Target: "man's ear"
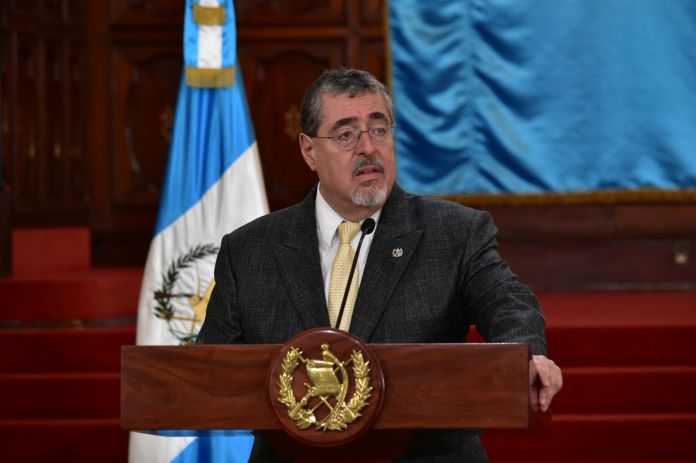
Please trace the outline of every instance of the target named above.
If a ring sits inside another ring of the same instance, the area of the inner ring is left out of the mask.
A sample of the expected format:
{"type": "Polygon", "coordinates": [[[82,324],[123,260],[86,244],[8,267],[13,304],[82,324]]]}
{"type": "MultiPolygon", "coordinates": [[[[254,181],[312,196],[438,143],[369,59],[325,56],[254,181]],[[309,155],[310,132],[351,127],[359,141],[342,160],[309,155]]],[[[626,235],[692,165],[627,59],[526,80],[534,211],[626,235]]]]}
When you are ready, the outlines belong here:
{"type": "Polygon", "coordinates": [[[308,166],[312,171],[316,171],[316,163],[314,147],[314,142],[311,137],[303,133],[299,133],[299,143],[301,151],[303,158],[308,166]]]}

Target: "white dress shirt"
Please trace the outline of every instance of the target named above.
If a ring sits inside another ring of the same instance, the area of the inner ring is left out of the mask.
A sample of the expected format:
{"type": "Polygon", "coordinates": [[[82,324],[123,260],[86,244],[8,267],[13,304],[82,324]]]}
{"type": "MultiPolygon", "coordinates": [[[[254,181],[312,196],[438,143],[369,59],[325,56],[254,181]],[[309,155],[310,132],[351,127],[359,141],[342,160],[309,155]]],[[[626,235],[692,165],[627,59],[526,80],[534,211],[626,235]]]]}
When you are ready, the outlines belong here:
{"type": "MultiPolygon", "coordinates": [[[[324,284],[325,300],[328,300],[332,265],[340,243],[337,231],[338,225],[344,221],[349,221],[340,215],[326,202],[321,193],[321,184],[317,191],[315,203],[320,260],[324,284]]],[[[375,230],[370,234],[365,236],[358,258],[358,267],[360,271],[360,281],[362,281],[367,258],[371,244],[378,222],[381,213],[381,209],[370,217],[376,222],[375,230]]],[[[354,250],[356,250],[362,233],[358,232],[351,243],[354,250]]]]}

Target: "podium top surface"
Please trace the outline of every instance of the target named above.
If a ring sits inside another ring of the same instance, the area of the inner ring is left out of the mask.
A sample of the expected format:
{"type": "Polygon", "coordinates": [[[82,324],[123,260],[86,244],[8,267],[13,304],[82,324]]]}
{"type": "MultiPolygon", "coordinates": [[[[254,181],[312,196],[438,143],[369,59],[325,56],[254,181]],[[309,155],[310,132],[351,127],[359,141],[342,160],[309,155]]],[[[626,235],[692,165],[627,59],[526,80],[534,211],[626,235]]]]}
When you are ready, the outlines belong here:
{"type": "MultiPolygon", "coordinates": [[[[281,426],[272,409],[267,390],[269,382],[269,367],[281,349],[280,345],[208,345],[204,346],[122,346],[121,424],[123,428],[138,431],[167,430],[216,430],[235,429],[278,430],[281,426]]],[[[523,428],[529,425],[528,346],[521,344],[371,344],[371,348],[381,363],[385,381],[383,408],[371,428],[385,430],[416,429],[497,428],[523,428]]]]}

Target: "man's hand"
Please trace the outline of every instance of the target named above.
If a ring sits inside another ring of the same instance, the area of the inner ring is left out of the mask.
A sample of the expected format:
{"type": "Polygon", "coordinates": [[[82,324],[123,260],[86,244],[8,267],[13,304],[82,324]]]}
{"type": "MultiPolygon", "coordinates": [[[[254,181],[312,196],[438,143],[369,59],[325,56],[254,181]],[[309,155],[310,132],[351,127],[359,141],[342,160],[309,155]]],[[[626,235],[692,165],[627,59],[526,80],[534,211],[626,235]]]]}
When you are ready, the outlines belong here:
{"type": "Polygon", "coordinates": [[[563,385],[563,380],[560,368],[551,360],[545,356],[541,355],[533,355],[529,367],[530,402],[533,410],[540,410],[546,412],[549,408],[552,400],[556,393],[560,391],[563,385]]]}

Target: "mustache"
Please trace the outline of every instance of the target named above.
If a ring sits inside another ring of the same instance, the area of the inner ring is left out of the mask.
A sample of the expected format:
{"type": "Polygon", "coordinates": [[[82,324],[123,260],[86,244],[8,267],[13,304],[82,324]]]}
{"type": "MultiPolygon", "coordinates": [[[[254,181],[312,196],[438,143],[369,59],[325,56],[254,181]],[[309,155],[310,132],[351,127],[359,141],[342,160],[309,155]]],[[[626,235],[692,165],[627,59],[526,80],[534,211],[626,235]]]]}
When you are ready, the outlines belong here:
{"type": "Polygon", "coordinates": [[[372,167],[379,172],[384,173],[384,166],[381,160],[375,157],[360,157],[354,164],[352,168],[352,175],[353,177],[357,176],[360,170],[366,167],[372,167]]]}

